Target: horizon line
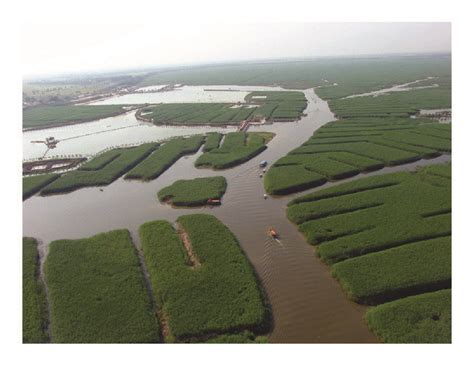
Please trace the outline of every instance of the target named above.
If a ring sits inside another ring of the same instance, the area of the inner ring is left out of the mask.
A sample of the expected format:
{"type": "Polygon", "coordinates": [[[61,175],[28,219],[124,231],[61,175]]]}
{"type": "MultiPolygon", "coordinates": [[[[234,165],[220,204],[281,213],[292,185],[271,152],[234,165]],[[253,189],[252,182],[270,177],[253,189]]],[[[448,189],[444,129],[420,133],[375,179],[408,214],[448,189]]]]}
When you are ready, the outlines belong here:
{"type": "Polygon", "coordinates": [[[107,69],[86,70],[75,72],[70,72],[46,73],[34,75],[23,75],[22,82],[43,82],[49,79],[66,78],[95,77],[102,75],[124,74],[134,72],[143,72],[148,73],[156,71],[177,69],[197,68],[207,66],[242,64],[274,63],[279,62],[299,62],[311,61],[320,59],[343,58],[349,59],[354,58],[385,57],[392,57],[429,56],[440,56],[447,55],[451,56],[452,52],[450,49],[446,51],[418,52],[402,52],[370,54],[340,54],[317,56],[288,57],[249,59],[240,59],[200,62],[153,65],[145,65],[137,67],[126,67],[107,69]]]}

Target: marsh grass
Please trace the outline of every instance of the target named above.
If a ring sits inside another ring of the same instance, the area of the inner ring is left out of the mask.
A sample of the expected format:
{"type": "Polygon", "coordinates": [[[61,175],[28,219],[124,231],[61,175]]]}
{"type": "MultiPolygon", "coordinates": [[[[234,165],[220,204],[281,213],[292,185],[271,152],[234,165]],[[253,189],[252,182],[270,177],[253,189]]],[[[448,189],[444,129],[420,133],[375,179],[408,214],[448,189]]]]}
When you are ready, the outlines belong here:
{"type": "Polygon", "coordinates": [[[151,280],[155,298],[161,309],[167,316],[172,335],[169,340],[179,342],[191,341],[198,342],[221,336],[218,341],[242,340],[239,335],[229,336],[247,331],[257,335],[268,331],[270,323],[270,312],[265,303],[263,294],[253,269],[232,232],[214,216],[202,214],[180,216],[178,223],[188,236],[194,253],[202,264],[196,268],[192,267],[186,250],[178,234],[168,221],[153,221],[140,226],[139,234],[151,280]]]}
{"type": "Polygon", "coordinates": [[[158,194],[158,197],[161,202],[168,201],[176,206],[201,206],[206,205],[209,199],[220,199],[225,193],[227,186],[227,182],[225,178],[221,176],[215,177],[196,178],[189,180],[178,180],[171,185],[160,190],[158,194]]]}
{"type": "Polygon", "coordinates": [[[55,343],[149,343],[158,342],[160,337],[158,324],[151,301],[147,293],[144,277],[137,254],[128,230],[115,230],[106,233],[102,233],[86,239],[53,241],[50,245],[49,253],[45,263],[45,272],[51,311],[51,324],[52,338],[55,343]]]}
{"type": "Polygon", "coordinates": [[[39,277],[40,269],[37,239],[24,237],[23,240],[23,275],[22,279],[23,289],[23,343],[43,343],[48,342],[47,325],[47,306],[44,286],[39,277]]]}

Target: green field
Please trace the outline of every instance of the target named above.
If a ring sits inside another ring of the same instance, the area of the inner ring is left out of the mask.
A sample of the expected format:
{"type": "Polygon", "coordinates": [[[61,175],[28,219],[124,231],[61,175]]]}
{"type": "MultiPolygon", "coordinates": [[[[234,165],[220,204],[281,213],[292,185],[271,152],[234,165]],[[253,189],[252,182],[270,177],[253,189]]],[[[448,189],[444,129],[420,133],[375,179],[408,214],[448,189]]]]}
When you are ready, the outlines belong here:
{"type": "Polygon", "coordinates": [[[32,196],[38,192],[44,187],[59,177],[59,174],[46,174],[42,175],[27,177],[23,178],[23,200],[24,200],[32,196]]]}
{"type": "Polygon", "coordinates": [[[52,341],[56,343],[151,343],[159,341],[159,326],[150,300],[148,296],[143,275],[137,254],[127,230],[116,230],[84,239],[55,241],[51,243],[45,265],[45,273],[51,312],[51,321],[52,341]]]}
{"type": "Polygon", "coordinates": [[[176,206],[201,206],[206,205],[209,199],[220,199],[224,194],[227,187],[227,183],[225,177],[218,176],[214,177],[197,178],[189,180],[180,180],[176,181],[171,185],[160,190],[158,195],[160,202],[167,201],[176,206]]]}
{"type": "Polygon", "coordinates": [[[302,89],[316,87],[317,94],[324,99],[340,98],[345,96],[372,91],[429,77],[442,77],[451,75],[451,55],[419,55],[413,56],[338,58],[322,58],[311,60],[297,61],[254,62],[235,64],[207,65],[160,71],[152,73],[141,82],[142,86],[162,84],[180,83],[192,85],[278,85],[290,88],[302,89]]]}
{"type": "Polygon", "coordinates": [[[405,298],[395,301],[380,305],[367,311],[365,318],[371,330],[383,341],[387,343],[451,343],[451,289],[437,291],[405,298]]]}
{"type": "Polygon", "coordinates": [[[125,175],[125,179],[132,179],[151,180],[155,179],[170,167],[179,159],[185,155],[196,153],[204,141],[204,135],[195,135],[187,138],[177,137],[179,138],[174,138],[163,144],[152,154],[146,159],[136,166],[125,175]]]}
{"type": "Polygon", "coordinates": [[[141,226],[139,233],[147,267],[151,280],[155,298],[161,309],[162,315],[167,321],[170,332],[167,336],[168,342],[198,342],[218,337],[215,342],[224,342],[239,341],[250,338],[244,334],[237,335],[246,331],[256,335],[269,331],[269,310],[266,306],[262,292],[252,267],[239,245],[238,241],[229,229],[213,216],[201,214],[180,216],[178,220],[180,229],[178,233],[168,221],[152,221],[141,226]],[[186,250],[183,244],[182,229],[187,234],[192,249],[186,250]]]}
{"type": "Polygon", "coordinates": [[[258,121],[264,119],[271,121],[292,121],[300,118],[307,105],[306,99],[304,93],[292,91],[287,92],[281,91],[273,92],[251,92],[246,97],[247,104],[213,103],[169,103],[146,107],[137,112],[140,119],[145,119],[158,125],[163,124],[194,125],[216,125],[239,124],[245,120],[251,120],[258,121]]]}
{"type": "Polygon", "coordinates": [[[265,176],[264,181],[265,188],[268,193],[280,195],[300,191],[321,185],[330,180],[337,180],[356,175],[360,173],[379,169],[385,166],[404,164],[424,158],[432,158],[444,153],[451,153],[451,124],[430,123],[422,119],[414,120],[407,118],[358,118],[332,122],[318,129],[308,141],[274,163],[265,176]]]}
{"type": "Polygon", "coordinates": [[[110,184],[143,160],[155,150],[159,145],[155,143],[147,143],[136,147],[111,150],[99,155],[83,165],[80,169],[63,174],[57,179],[42,189],[41,194],[44,195],[62,193],[73,191],[85,187],[110,185],[110,184]]]}
{"type": "Polygon", "coordinates": [[[43,343],[48,341],[47,328],[47,308],[44,287],[39,277],[39,256],[37,247],[38,243],[35,239],[23,237],[23,244],[23,297],[23,343],[43,343]]]}
{"type": "MultiPolygon", "coordinates": [[[[297,198],[290,202],[287,209],[287,217],[297,225],[310,244],[317,245],[316,252],[323,261],[331,265],[331,273],[339,282],[350,299],[359,303],[374,305],[384,303],[367,314],[368,323],[382,339],[391,342],[415,340],[419,343],[450,339],[450,334],[446,333],[446,321],[434,324],[423,313],[432,309],[431,304],[422,299],[418,305],[418,296],[407,298],[408,303],[393,301],[410,296],[451,288],[451,164],[438,164],[412,172],[403,172],[370,177],[342,184],[297,198]],[[407,327],[407,317],[419,319],[419,324],[403,338],[402,327],[407,327]],[[393,324],[384,319],[385,311],[389,314],[393,324]],[[410,313],[407,305],[412,303],[417,304],[410,313]],[[427,328],[426,337],[420,332],[427,328]],[[401,307],[400,315],[395,311],[401,307]]],[[[443,318],[450,316],[450,309],[442,305],[443,318]]]]}
{"type": "Polygon", "coordinates": [[[78,122],[83,122],[92,121],[125,113],[127,111],[120,105],[107,105],[103,106],[83,105],[65,105],[63,106],[40,106],[24,110],[23,113],[23,128],[40,128],[78,122]]]}
{"type": "Polygon", "coordinates": [[[225,135],[224,139],[220,147],[203,153],[197,160],[195,166],[201,168],[226,169],[243,163],[256,156],[266,149],[266,145],[273,135],[268,133],[256,133],[232,132],[225,135]]]}

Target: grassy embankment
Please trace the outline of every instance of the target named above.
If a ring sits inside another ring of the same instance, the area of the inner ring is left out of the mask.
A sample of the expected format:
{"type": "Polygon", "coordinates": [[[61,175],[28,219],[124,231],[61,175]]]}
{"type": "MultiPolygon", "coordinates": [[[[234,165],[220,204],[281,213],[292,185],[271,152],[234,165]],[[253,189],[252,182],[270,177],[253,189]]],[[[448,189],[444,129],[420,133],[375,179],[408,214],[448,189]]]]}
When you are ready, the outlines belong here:
{"type": "Polygon", "coordinates": [[[60,176],[59,174],[44,174],[46,175],[41,175],[28,177],[24,177],[22,183],[23,181],[23,200],[24,200],[32,196],[38,192],[43,188],[52,182],[60,176]]]}
{"type": "Polygon", "coordinates": [[[158,197],[161,202],[167,201],[176,206],[201,206],[206,205],[209,199],[220,199],[224,194],[227,187],[227,183],[225,178],[221,176],[215,177],[196,178],[189,180],[180,180],[176,181],[171,185],[159,190],[158,197]]]}
{"type": "Polygon", "coordinates": [[[174,138],[163,144],[152,154],[146,159],[136,166],[125,175],[125,179],[132,179],[151,180],[155,179],[170,167],[179,159],[185,155],[192,154],[198,151],[204,140],[204,135],[196,135],[187,138],[177,137],[179,138],[174,138]]]}
{"type": "Polygon", "coordinates": [[[428,123],[424,120],[415,120],[404,118],[355,118],[346,120],[331,122],[317,130],[310,139],[302,145],[274,163],[264,178],[264,182],[267,192],[280,195],[300,191],[321,185],[330,180],[337,180],[356,175],[362,172],[376,170],[386,166],[396,165],[408,163],[424,158],[432,158],[444,153],[451,152],[451,124],[428,123]]]}
{"type": "Polygon", "coordinates": [[[41,194],[45,195],[69,192],[80,188],[94,186],[104,186],[110,184],[143,160],[157,148],[158,144],[154,143],[147,143],[136,147],[115,149],[106,152],[94,158],[82,166],[77,170],[63,174],[57,179],[42,189],[41,194]]]}
{"type": "Polygon", "coordinates": [[[39,275],[40,271],[39,266],[39,256],[37,246],[37,241],[33,238],[28,238],[24,237],[23,240],[23,327],[23,343],[43,343],[48,341],[47,328],[47,309],[45,292],[44,287],[40,280],[39,275]]]}
{"type": "Polygon", "coordinates": [[[189,238],[189,245],[187,250],[180,236],[168,221],[157,221],[146,223],[140,227],[140,238],[152,284],[155,299],[169,328],[167,342],[198,342],[205,341],[226,342],[265,341],[260,337],[254,337],[269,330],[270,314],[252,267],[231,231],[217,219],[211,215],[198,214],[179,217],[178,222],[189,238]]]}
{"type": "Polygon", "coordinates": [[[400,341],[400,327],[404,327],[404,339],[419,342],[429,342],[437,340],[450,341],[450,334],[446,333],[447,299],[443,300],[442,312],[436,304],[431,305],[421,294],[451,287],[451,164],[444,164],[426,168],[414,173],[397,173],[371,177],[347,183],[300,197],[290,202],[287,211],[288,218],[299,226],[309,243],[317,245],[317,254],[324,261],[332,266],[332,273],[349,297],[356,302],[375,305],[407,297],[404,302],[389,303],[371,310],[367,315],[369,326],[386,341],[400,341]],[[406,320],[414,318],[420,319],[420,323],[410,331],[406,329],[406,320]],[[385,313],[394,319],[393,324],[383,320],[385,313]],[[424,337],[418,327],[432,329],[424,337]],[[407,304],[418,304],[411,309],[407,304]],[[440,323],[440,310],[444,315],[440,323]]]}
{"type": "Polygon", "coordinates": [[[56,126],[79,122],[87,122],[118,115],[126,112],[122,105],[107,105],[103,106],[83,105],[65,105],[63,106],[40,106],[24,110],[23,113],[23,128],[40,128],[56,126]]]}
{"type": "Polygon", "coordinates": [[[307,105],[306,99],[304,93],[292,91],[287,92],[281,91],[273,92],[251,92],[246,97],[246,102],[255,105],[252,107],[246,104],[239,105],[228,103],[169,103],[146,107],[137,112],[140,119],[144,119],[156,124],[201,125],[216,125],[238,124],[245,120],[259,120],[266,119],[270,121],[292,121],[300,118],[307,105]]]}
{"type": "Polygon", "coordinates": [[[274,135],[269,133],[256,133],[233,132],[225,135],[224,140],[219,148],[212,149],[202,154],[195,163],[196,167],[201,168],[226,169],[243,163],[256,156],[266,149],[266,145],[274,135]]]}
{"type": "Polygon", "coordinates": [[[48,287],[51,312],[51,322],[52,340],[56,343],[151,343],[159,341],[159,325],[154,313],[152,304],[148,296],[144,279],[137,254],[127,230],[115,230],[85,239],[73,240],[61,240],[52,242],[45,265],[45,274],[48,287]]]}

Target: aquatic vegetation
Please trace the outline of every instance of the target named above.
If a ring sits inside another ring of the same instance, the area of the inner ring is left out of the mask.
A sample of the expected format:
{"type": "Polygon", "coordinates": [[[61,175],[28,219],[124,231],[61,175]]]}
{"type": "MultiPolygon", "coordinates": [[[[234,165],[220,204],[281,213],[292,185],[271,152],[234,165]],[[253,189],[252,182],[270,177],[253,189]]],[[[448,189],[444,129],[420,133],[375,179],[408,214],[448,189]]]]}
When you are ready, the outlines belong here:
{"type": "Polygon", "coordinates": [[[128,148],[122,148],[103,153],[105,158],[100,156],[87,163],[79,170],[68,172],[62,175],[56,180],[44,188],[41,192],[42,195],[61,193],[73,191],[80,188],[92,186],[102,186],[110,184],[143,160],[155,150],[159,145],[155,143],[147,143],[136,147],[128,148]],[[115,156],[118,152],[119,156],[115,156]]]}
{"type": "Polygon", "coordinates": [[[266,149],[266,144],[273,134],[265,133],[255,133],[233,132],[225,135],[224,140],[220,147],[204,153],[199,157],[195,163],[196,167],[204,168],[225,169],[241,164],[249,160],[259,154],[266,149]]]}
{"type": "Polygon", "coordinates": [[[151,180],[156,178],[159,176],[170,167],[179,159],[185,155],[197,152],[204,141],[204,135],[196,135],[187,138],[177,137],[179,138],[174,138],[163,144],[153,153],[146,159],[136,166],[125,175],[125,179],[132,179],[151,180]]]}
{"type": "Polygon", "coordinates": [[[108,164],[115,159],[121,155],[123,151],[119,149],[113,149],[100,154],[96,156],[79,167],[79,170],[99,170],[104,168],[108,164]]]}
{"type": "Polygon", "coordinates": [[[203,147],[203,152],[207,152],[212,150],[218,148],[222,139],[223,135],[219,133],[208,133],[206,137],[206,141],[203,147]]]}
{"type": "Polygon", "coordinates": [[[59,106],[40,106],[27,109],[23,111],[23,128],[40,128],[70,123],[92,121],[125,113],[126,111],[122,105],[106,105],[102,106],[88,105],[63,105],[59,106]]]}
{"type": "Polygon", "coordinates": [[[413,341],[426,342],[450,339],[447,329],[450,315],[443,299],[438,311],[436,303],[429,304],[415,296],[408,302],[388,302],[402,298],[451,287],[451,164],[438,164],[413,172],[405,172],[375,176],[346,183],[299,197],[289,203],[287,210],[288,218],[297,225],[310,244],[317,245],[316,252],[323,261],[331,265],[332,274],[339,282],[349,298],[359,303],[372,304],[388,303],[366,313],[369,324],[382,339],[389,342],[413,341]],[[443,312],[443,322],[436,324],[429,320],[432,312],[443,312]],[[408,319],[418,318],[411,332],[404,332],[408,319]],[[418,304],[412,309],[408,307],[412,302],[418,304]],[[424,328],[428,333],[423,336],[424,328]]]}
{"type": "Polygon", "coordinates": [[[227,185],[226,179],[221,176],[215,177],[196,178],[189,180],[180,180],[176,181],[171,185],[159,191],[158,196],[160,201],[168,201],[176,206],[199,206],[206,205],[210,199],[220,199],[226,191],[227,185]]]}
{"type": "Polygon", "coordinates": [[[272,121],[292,121],[300,118],[307,105],[306,98],[303,92],[289,91],[271,91],[269,92],[251,92],[246,97],[247,104],[217,103],[169,103],[146,107],[137,112],[138,118],[152,122],[158,125],[163,124],[194,125],[216,125],[238,124],[245,120],[260,120],[264,119],[272,121]]]}
{"type": "Polygon", "coordinates": [[[57,174],[46,174],[44,175],[32,176],[23,178],[23,200],[24,200],[32,196],[38,192],[43,188],[55,180],[61,175],[57,174]]]}
{"type": "Polygon", "coordinates": [[[299,191],[321,185],[330,180],[337,180],[356,175],[360,173],[379,169],[385,166],[405,164],[424,158],[431,158],[451,151],[451,132],[450,125],[444,125],[437,123],[428,123],[424,120],[415,121],[404,118],[361,118],[330,122],[316,131],[310,139],[303,144],[275,162],[269,170],[263,182],[268,193],[280,195],[299,191]]]}
{"type": "Polygon", "coordinates": [[[23,343],[43,343],[48,341],[47,328],[47,312],[46,299],[44,287],[39,277],[39,256],[37,247],[38,243],[34,238],[23,237],[23,274],[22,278],[23,290],[23,343]]]}
{"type": "Polygon", "coordinates": [[[407,296],[451,287],[451,237],[447,236],[403,245],[398,247],[349,259],[335,264],[332,268],[332,274],[338,280],[345,291],[351,299],[360,303],[375,304],[407,296]]]}
{"type": "Polygon", "coordinates": [[[304,190],[321,185],[327,182],[327,178],[317,173],[307,170],[301,165],[290,165],[282,167],[278,167],[274,165],[269,170],[264,177],[264,186],[266,191],[271,194],[276,194],[283,195],[304,190]]]}
{"type": "Polygon", "coordinates": [[[229,335],[217,341],[230,341],[229,336],[246,330],[256,334],[266,333],[269,326],[269,310],[266,306],[262,292],[252,267],[232,232],[214,216],[202,214],[181,216],[178,220],[180,227],[178,233],[168,221],[155,221],[146,223],[140,227],[139,233],[147,267],[150,276],[155,299],[169,327],[168,341],[205,341],[209,338],[229,335]]]}
{"type": "Polygon", "coordinates": [[[421,109],[451,108],[451,84],[446,87],[441,87],[411,90],[380,95],[375,97],[369,96],[331,100],[329,103],[330,108],[337,116],[342,118],[357,117],[407,117],[415,114],[421,109]]]}
{"type": "Polygon", "coordinates": [[[451,343],[451,289],[443,290],[412,296],[377,306],[367,311],[365,318],[370,329],[383,341],[387,343],[451,343]]]}
{"type": "MultiPolygon", "coordinates": [[[[451,192],[450,179],[431,174],[429,170],[422,170],[416,173],[397,173],[371,177],[348,183],[300,197],[289,204],[287,211],[288,219],[299,225],[310,244],[318,244],[318,253],[325,262],[332,263],[371,252],[377,251],[420,240],[450,235],[451,229],[450,213],[451,207],[451,192]]],[[[450,165],[444,165],[445,172],[450,172],[450,165]]]]}
{"type": "MultiPolygon", "coordinates": [[[[368,92],[429,77],[443,77],[451,75],[451,55],[428,56],[412,56],[337,58],[291,61],[287,62],[257,62],[228,65],[198,66],[184,69],[153,73],[149,74],[142,82],[142,86],[163,84],[180,83],[191,85],[264,85],[273,86],[278,85],[288,88],[302,89],[317,87],[316,92],[322,99],[333,99],[355,94],[368,92]]],[[[440,83],[439,79],[432,79],[431,83],[440,83]]]]}
{"type": "Polygon", "coordinates": [[[258,120],[264,118],[271,121],[291,121],[300,118],[307,105],[306,97],[303,92],[287,91],[261,91],[257,92],[252,92],[246,96],[246,102],[262,103],[261,107],[257,108],[251,118],[258,120]]]}
{"type": "MultiPolygon", "coordinates": [[[[222,103],[168,103],[146,107],[138,112],[139,118],[150,121],[157,125],[164,124],[187,124],[191,125],[212,124],[222,124],[233,123],[237,124],[241,121],[233,120],[233,116],[234,118],[241,109],[231,108],[232,104],[222,103]]],[[[247,110],[249,114],[252,111],[247,110]]]]}
{"type": "Polygon", "coordinates": [[[159,325],[155,316],[152,304],[148,296],[143,275],[137,253],[127,230],[115,230],[84,239],[72,240],[59,240],[51,243],[48,256],[45,263],[45,273],[51,311],[51,324],[52,340],[57,343],[139,343],[159,341],[159,325]]]}
{"type": "Polygon", "coordinates": [[[228,334],[222,335],[209,339],[204,343],[217,343],[221,344],[226,343],[236,343],[240,344],[249,343],[268,343],[268,338],[265,336],[257,336],[253,333],[248,331],[244,331],[244,332],[236,334],[228,334]]]}

